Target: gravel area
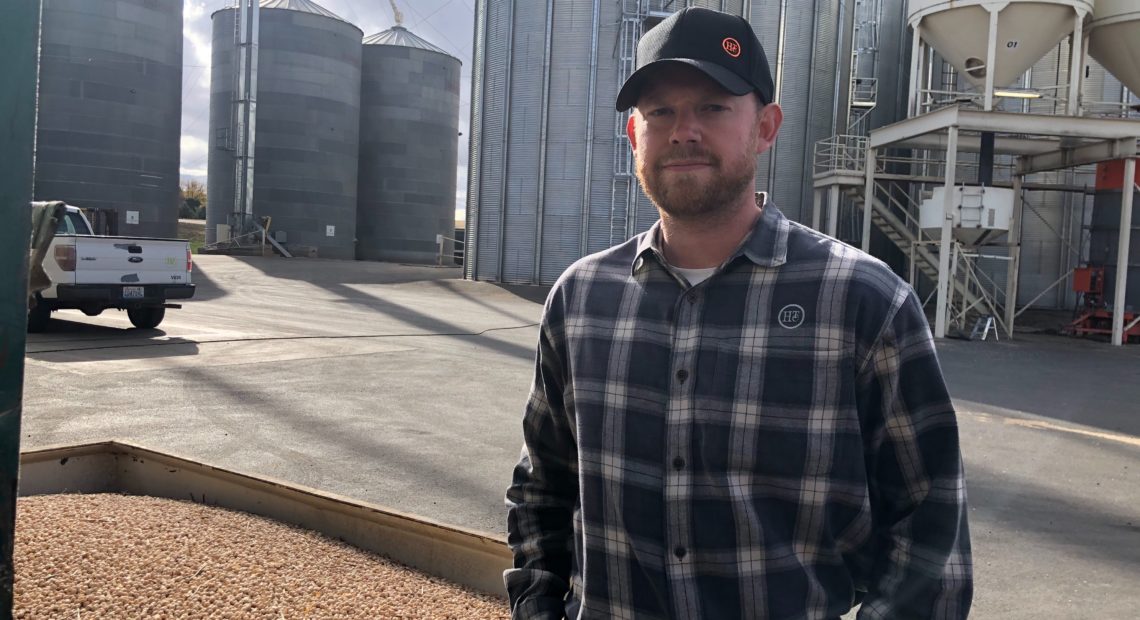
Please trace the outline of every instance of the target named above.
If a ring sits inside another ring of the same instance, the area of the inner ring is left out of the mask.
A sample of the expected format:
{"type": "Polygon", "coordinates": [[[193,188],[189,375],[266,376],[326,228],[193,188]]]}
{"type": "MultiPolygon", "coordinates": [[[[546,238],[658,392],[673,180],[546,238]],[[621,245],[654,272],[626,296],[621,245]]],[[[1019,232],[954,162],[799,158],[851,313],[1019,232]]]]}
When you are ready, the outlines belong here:
{"type": "Polygon", "coordinates": [[[509,619],[509,610],[502,600],[473,592],[313,532],[245,513],[187,502],[149,497],[100,494],[35,496],[18,498],[15,557],[15,617],[23,619],[272,619],[509,619]]]}

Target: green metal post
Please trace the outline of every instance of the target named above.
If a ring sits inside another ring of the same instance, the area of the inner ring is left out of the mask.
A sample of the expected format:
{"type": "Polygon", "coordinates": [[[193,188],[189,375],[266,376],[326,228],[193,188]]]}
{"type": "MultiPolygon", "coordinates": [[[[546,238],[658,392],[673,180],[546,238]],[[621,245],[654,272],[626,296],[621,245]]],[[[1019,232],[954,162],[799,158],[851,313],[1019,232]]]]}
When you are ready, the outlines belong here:
{"type": "Polygon", "coordinates": [[[34,152],[38,38],[40,19],[40,0],[14,0],[5,3],[4,18],[0,20],[0,104],[0,420],[0,618],[11,617],[13,602],[13,552],[19,458],[20,426],[27,312],[27,287],[34,152]]]}

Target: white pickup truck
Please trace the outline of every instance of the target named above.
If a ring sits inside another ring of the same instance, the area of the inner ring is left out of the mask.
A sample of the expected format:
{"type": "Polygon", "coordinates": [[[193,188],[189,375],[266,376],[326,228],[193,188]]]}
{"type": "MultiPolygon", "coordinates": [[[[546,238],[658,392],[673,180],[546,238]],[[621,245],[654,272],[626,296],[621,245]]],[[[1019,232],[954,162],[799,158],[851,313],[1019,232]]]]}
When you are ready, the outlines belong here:
{"type": "Polygon", "coordinates": [[[189,299],[194,295],[195,287],[191,281],[192,257],[187,240],[93,236],[90,224],[78,207],[67,206],[65,218],[61,222],[42,265],[52,281],[52,286],[36,295],[37,304],[28,311],[28,331],[41,332],[48,327],[52,311],[62,309],[78,309],[90,316],[96,316],[110,308],[126,310],[132,324],[137,328],[151,329],[159,325],[164,317],[166,308],[181,308],[176,304],[169,304],[169,300],[189,299]]]}

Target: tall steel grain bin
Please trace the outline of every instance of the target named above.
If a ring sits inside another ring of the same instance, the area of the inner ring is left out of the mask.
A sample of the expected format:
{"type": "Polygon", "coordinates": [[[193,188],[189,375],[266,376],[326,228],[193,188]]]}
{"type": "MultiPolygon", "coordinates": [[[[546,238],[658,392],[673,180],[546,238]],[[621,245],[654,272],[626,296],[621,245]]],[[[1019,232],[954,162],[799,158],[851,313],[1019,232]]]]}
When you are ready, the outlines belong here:
{"type": "Polygon", "coordinates": [[[361,98],[360,155],[357,224],[357,255],[358,259],[410,262],[436,262],[438,251],[436,236],[454,237],[460,74],[460,61],[399,25],[364,40],[361,98]]]}
{"type": "MultiPolygon", "coordinates": [[[[619,84],[635,65],[636,43],[641,34],[684,5],[723,10],[749,19],[769,56],[786,120],[773,152],[762,157],[757,168],[757,188],[771,190],[775,202],[790,218],[811,221],[813,155],[816,142],[846,130],[848,85],[841,78],[851,63],[842,50],[843,24],[850,24],[854,3],[838,0],[719,0],[614,2],[606,0],[478,0],[472,78],[470,169],[468,185],[466,278],[514,283],[550,284],[577,258],[621,242],[648,228],[658,215],[636,184],[629,144],[625,136],[625,116],[613,109],[619,84]]],[[[887,57],[877,67],[880,107],[871,124],[897,121],[899,71],[887,57]]],[[[882,54],[897,53],[905,9],[903,0],[881,0],[876,28],[881,28],[882,54]]]]}
{"type": "MultiPolygon", "coordinates": [[[[289,248],[315,248],[319,258],[353,259],[355,255],[358,136],[360,112],[361,30],[310,0],[261,0],[253,212],[255,218],[272,217],[271,230],[284,233],[289,248]]],[[[217,224],[227,224],[234,209],[233,115],[235,95],[235,9],[229,8],[213,13],[213,29],[207,231],[207,242],[216,241],[217,224]]]]}
{"type": "Polygon", "coordinates": [[[122,235],[173,237],[177,231],[182,93],[183,24],[181,0],[43,0],[35,192],[36,200],[62,200],[79,207],[115,210],[118,231],[122,235]]]}

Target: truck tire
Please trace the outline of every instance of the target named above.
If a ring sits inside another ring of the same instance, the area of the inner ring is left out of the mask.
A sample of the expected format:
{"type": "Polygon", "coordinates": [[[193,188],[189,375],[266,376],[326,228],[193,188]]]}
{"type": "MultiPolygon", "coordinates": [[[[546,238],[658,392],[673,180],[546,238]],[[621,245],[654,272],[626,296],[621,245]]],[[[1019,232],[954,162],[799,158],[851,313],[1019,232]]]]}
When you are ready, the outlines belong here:
{"type": "Polygon", "coordinates": [[[30,333],[43,333],[47,328],[51,319],[51,309],[44,301],[38,300],[34,308],[29,309],[28,314],[27,331],[30,333]]]}
{"type": "Polygon", "coordinates": [[[141,307],[127,310],[130,321],[136,328],[143,329],[152,329],[157,327],[164,319],[165,311],[165,307],[141,307]]]}

